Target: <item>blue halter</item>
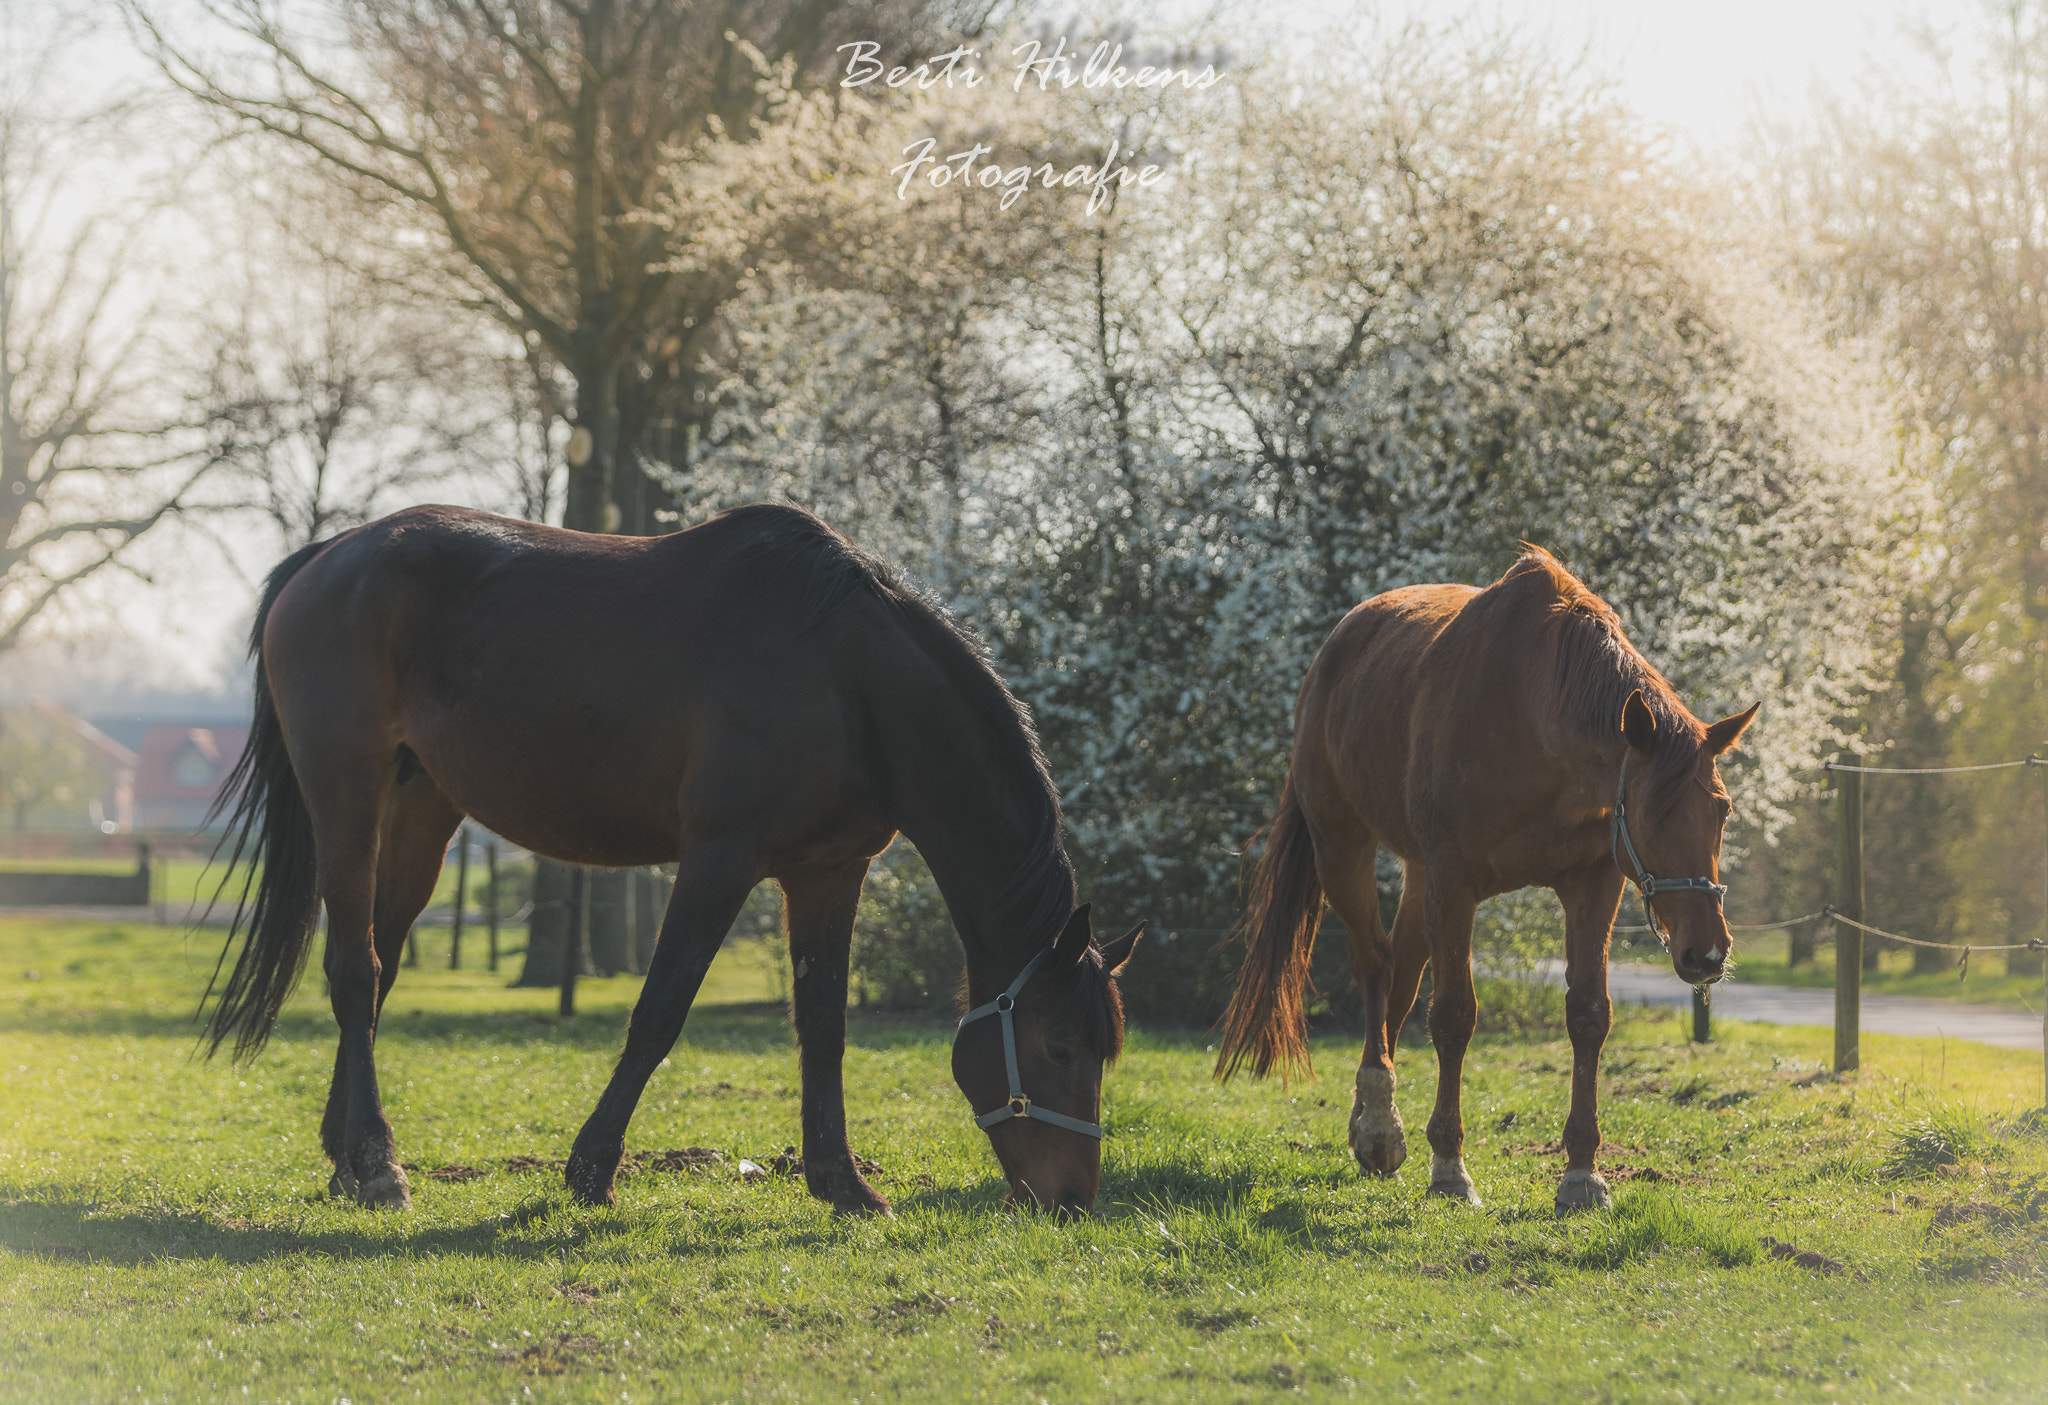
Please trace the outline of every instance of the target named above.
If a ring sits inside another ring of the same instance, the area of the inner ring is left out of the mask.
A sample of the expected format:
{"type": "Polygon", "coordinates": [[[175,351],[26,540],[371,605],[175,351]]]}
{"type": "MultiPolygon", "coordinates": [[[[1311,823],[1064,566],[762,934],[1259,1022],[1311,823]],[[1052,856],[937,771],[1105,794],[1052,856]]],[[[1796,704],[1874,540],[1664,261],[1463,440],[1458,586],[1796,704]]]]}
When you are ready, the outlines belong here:
{"type": "Polygon", "coordinates": [[[1019,1070],[1012,1014],[1016,997],[1050,952],[1050,947],[1042,950],[1029,961],[1007,988],[993,1000],[967,1012],[956,1027],[956,1046],[960,1034],[968,1023],[993,1014],[1000,1018],[1010,1096],[1004,1105],[976,1117],[976,1125],[985,1131],[1002,1122],[1019,1118],[1032,1118],[1096,1139],[1103,1137],[1101,1126],[1044,1108],[1033,1102],[1023,1091],[1019,1070]]]}

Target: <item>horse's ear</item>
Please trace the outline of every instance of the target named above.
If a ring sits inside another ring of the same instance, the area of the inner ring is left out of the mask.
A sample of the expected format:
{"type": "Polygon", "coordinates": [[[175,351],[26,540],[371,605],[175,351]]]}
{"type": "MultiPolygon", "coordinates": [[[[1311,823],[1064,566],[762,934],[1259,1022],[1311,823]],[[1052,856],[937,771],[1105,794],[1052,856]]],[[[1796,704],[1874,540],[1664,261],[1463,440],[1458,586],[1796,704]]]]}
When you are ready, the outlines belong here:
{"type": "Polygon", "coordinates": [[[1129,932],[1101,947],[1101,955],[1105,966],[1111,975],[1118,975],[1129,960],[1135,945],[1145,928],[1146,922],[1141,920],[1129,932]]]}
{"type": "Polygon", "coordinates": [[[1091,904],[1083,903],[1070,917],[1053,944],[1054,965],[1078,966],[1092,942],[1091,904]]]}
{"type": "Polygon", "coordinates": [[[1711,756],[1719,756],[1733,747],[1759,711],[1761,705],[1760,701],[1746,711],[1719,720],[1708,727],[1705,742],[1705,751],[1711,756]]]}
{"type": "Polygon", "coordinates": [[[1655,739],[1655,719],[1640,689],[1632,692],[1624,705],[1621,722],[1621,731],[1628,746],[1637,752],[1647,754],[1652,750],[1655,739]]]}

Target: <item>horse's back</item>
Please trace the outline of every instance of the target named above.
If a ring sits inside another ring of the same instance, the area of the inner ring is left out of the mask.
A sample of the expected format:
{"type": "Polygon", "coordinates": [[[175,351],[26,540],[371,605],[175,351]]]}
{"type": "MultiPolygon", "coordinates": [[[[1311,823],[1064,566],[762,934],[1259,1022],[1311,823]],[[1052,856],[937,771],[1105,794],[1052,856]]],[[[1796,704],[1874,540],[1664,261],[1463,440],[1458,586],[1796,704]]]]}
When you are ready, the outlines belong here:
{"type": "Polygon", "coordinates": [[[1348,612],[1324,644],[1305,679],[1297,705],[1292,779],[1316,829],[1345,832],[1362,841],[1367,833],[1399,852],[1409,849],[1405,794],[1419,703],[1427,676],[1426,655],[1479,591],[1463,584],[1429,584],[1405,587],[1374,596],[1348,612]]]}
{"type": "Polygon", "coordinates": [[[534,849],[584,861],[637,864],[671,856],[692,823],[716,825],[763,786],[796,784],[781,773],[801,753],[807,790],[850,784],[859,701],[849,684],[848,652],[830,636],[876,632],[851,617],[807,634],[815,612],[837,609],[864,577],[865,562],[807,513],[775,506],[746,509],[662,538],[607,537],[574,532],[458,508],[421,506],[340,536],[280,593],[265,632],[266,663],[289,734],[321,732],[325,744],[386,755],[403,742],[462,811],[534,849]]]}

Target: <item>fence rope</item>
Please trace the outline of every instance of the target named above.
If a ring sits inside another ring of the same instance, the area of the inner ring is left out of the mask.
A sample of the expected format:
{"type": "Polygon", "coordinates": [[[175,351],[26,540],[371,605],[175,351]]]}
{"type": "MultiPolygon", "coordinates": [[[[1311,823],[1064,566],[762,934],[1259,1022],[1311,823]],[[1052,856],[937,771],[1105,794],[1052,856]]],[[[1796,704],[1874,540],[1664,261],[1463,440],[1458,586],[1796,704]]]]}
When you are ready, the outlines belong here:
{"type": "Polygon", "coordinates": [[[2030,756],[2024,760],[1961,766],[1904,768],[1861,766],[1844,764],[1830,760],[1821,764],[1821,771],[1853,772],[1861,774],[1924,775],[1992,771],[2048,764],[2048,759],[2030,756]]]}
{"type": "MultiPolygon", "coordinates": [[[[1848,925],[1868,934],[1914,946],[1948,950],[1981,951],[2041,950],[2048,949],[2048,943],[2041,938],[2031,938],[2024,942],[2007,944],[1961,943],[1945,943],[1910,937],[1884,930],[1847,917],[1829,904],[1816,912],[1776,922],[1756,924],[1728,924],[1730,932],[1772,930],[1790,928],[1808,922],[1823,919],[1848,925]]],[[[1617,933],[1639,933],[1652,931],[1648,925],[1616,925],[1611,930],[1617,933]]]]}
{"type": "Polygon", "coordinates": [[[2024,942],[2010,944],[1944,943],[1909,937],[1883,930],[1847,917],[1829,905],[1818,914],[1834,922],[1840,922],[1866,933],[1914,946],[1937,949],[1974,951],[2048,950],[2048,943],[2041,938],[2031,938],[2024,942]]]}

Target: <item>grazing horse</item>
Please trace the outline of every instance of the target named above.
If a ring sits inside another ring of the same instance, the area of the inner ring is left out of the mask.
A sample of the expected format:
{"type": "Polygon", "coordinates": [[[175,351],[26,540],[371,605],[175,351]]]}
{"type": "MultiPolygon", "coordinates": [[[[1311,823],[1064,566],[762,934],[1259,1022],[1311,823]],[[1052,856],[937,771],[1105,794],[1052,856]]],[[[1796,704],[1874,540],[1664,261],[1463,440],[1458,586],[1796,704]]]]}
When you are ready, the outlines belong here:
{"type": "Polygon", "coordinates": [[[293,554],[271,573],[254,625],[255,715],[251,739],[218,804],[235,806],[236,856],[256,864],[221,960],[247,934],[210,1019],[211,1052],[231,1038],[238,1058],[259,1049],[302,968],[322,902],[328,915],[324,965],[341,1034],[320,1136],[335,1169],[330,1189],[367,1205],[406,1206],[410,1194],[378,1092],[373,1036],[408,930],[432,894],[448,841],[465,815],[537,853],[584,865],[679,864],[676,884],[614,1074],[572,1147],[565,1178],[583,1202],[610,1203],[628,1121],[648,1079],[673,1046],[713,957],[751,890],[773,877],[784,892],[802,1073],[802,1153],[809,1192],[843,1212],[887,1211],[847,1144],[842,1077],[851,931],[868,863],[902,831],[928,861],[964,943],[970,999],[995,1002],[1000,1018],[962,1021],[952,1064],[1019,1202],[1078,1213],[1098,1192],[1100,1077],[1120,1051],[1124,1021],[1115,979],[1139,931],[1098,948],[1061,842],[1058,801],[1026,715],[961,627],[812,515],[788,506],[755,505],[657,539],[588,535],[446,506],[415,507],[293,554]]]}
{"type": "Polygon", "coordinates": [[[1419,585],[1382,593],[1351,610],[1319,652],[1298,695],[1290,770],[1240,929],[1248,940],[1243,972],[1228,1013],[1217,1076],[1224,1079],[1248,1060],[1256,1073],[1308,1071],[1302,997],[1325,897],[1345,924],[1367,1027],[1348,1137],[1363,1169],[1390,1177],[1407,1156],[1391,1056],[1427,963],[1436,971],[1428,1021],[1440,1068],[1429,1132],[1432,1193],[1480,1202],[1462,1160],[1461,1067],[1476,1021],[1470,944],[1476,905],[1486,897],[1540,884],[1557,893],[1566,919],[1567,1028],[1573,1045],[1572,1103],[1562,1138],[1568,1165],[1555,1199],[1559,1212],[1609,1204],[1598,1169],[1597,1070],[1612,1011],[1607,991],[1608,940],[1625,881],[1636,882],[1680,978],[1699,985],[1720,979],[1730,946],[1716,867],[1730,802],[1716,767],[1758,708],[1703,725],[1626,639],[1614,611],[1545,552],[1533,547],[1493,586],[1419,585]],[[1391,938],[1380,923],[1374,860],[1381,844],[1401,859],[1405,878],[1391,938]]]}

